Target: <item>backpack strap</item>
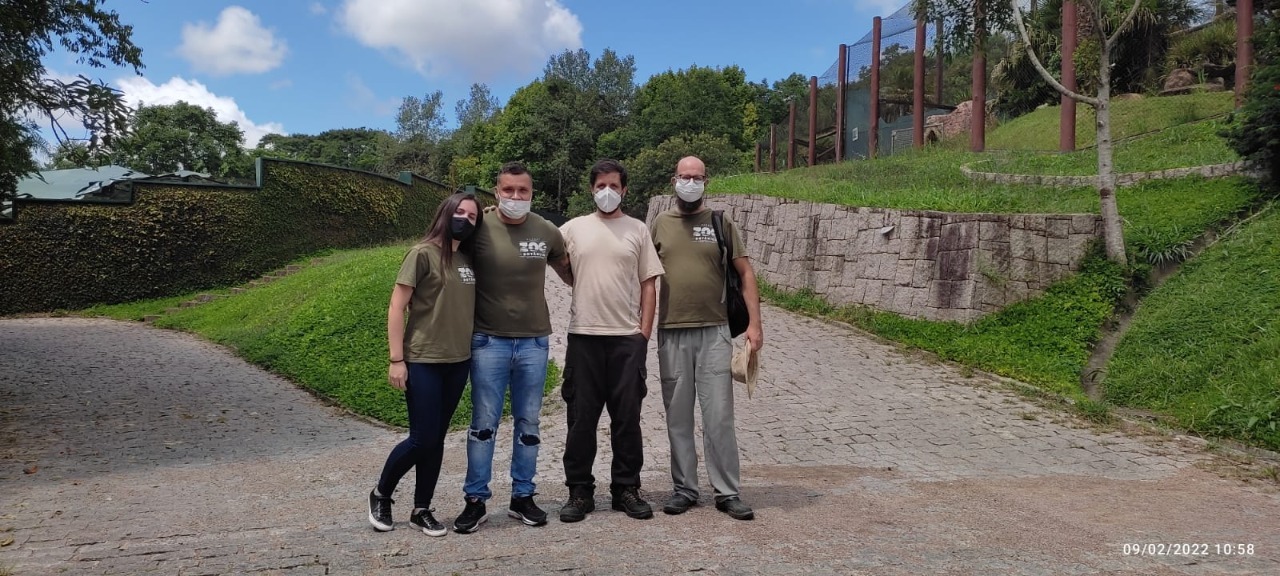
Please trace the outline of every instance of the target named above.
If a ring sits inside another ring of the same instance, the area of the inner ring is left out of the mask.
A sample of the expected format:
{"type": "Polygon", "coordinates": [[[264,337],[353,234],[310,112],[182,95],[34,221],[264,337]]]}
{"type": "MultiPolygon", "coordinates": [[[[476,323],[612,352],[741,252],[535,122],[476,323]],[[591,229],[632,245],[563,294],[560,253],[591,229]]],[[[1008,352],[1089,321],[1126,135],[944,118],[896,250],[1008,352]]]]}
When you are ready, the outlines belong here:
{"type": "Polygon", "coordinates": [[[731,244],[726,241],[723,231],[723,210],[712,210],[712,224],[723,263],[727,269],[731,262],[733,257],[731,244]]]}

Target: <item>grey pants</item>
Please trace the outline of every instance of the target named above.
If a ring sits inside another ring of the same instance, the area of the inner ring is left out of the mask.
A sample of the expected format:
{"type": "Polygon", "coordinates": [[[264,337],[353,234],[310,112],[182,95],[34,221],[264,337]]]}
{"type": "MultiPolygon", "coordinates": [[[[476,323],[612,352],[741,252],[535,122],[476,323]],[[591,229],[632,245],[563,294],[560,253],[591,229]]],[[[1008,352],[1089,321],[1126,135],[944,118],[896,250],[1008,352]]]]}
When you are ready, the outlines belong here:
{"type": "Polygon", "coordinates": [[[731,371],[732,343],[728,325],[695,328],[660,329],[658,333],[658,353],[664,406],[666,411],[671,457],[671,470],[674,490],[696,500],[698,495],[697,455],[694,436],[694,403],[696,399],[701,408],[703,432],[704,456],[709,478],[717,499],[738,496],[740,485],[739,455],[734,426],[734,404],[731,371]]]}

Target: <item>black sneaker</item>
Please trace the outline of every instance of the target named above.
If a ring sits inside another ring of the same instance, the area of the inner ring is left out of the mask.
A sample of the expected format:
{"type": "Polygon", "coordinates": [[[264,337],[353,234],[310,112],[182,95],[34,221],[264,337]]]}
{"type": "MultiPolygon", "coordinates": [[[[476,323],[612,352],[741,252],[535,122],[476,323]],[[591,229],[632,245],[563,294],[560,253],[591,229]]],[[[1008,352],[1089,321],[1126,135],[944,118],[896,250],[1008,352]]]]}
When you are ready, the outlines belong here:
{"type": "Polygon", "coordinates": [[[612,509],[618,511],[623,511],[630,517],[636,519],[647,519],[652,518],[653,514],[651,506],[639,495],[637,487],[627,487],[614,494],[612,504],[612,509]]]}
{"type": "Polygon", "coordinates": [[[529,526],[539,526],[547,524],[547,513],[538,507],[531,496],[523,497],[512,497],[508,512],[509,516],[517,519],[529,526]]]}
{"type": "Polygon", "coordinates": [[[445,526],[436,519],[433,514],[433,510],[427,509],[421,509],[412,514],[410,520],[410,524],[427,535],[435,537],[445,536],[447,532],[445,526]]]}
{"type": "Polygon", "coordinates": [[[680,492],[676,492],[665,504],[663,508],[664,513],[671,515],[681,514],[687,511],[696,504],[696,500],[680,492]]]}
{"type": "Polygon", "coordinates": [[[389,497],[376,495],[376,490],[369,493],[369,521],[375,530],[382,532],[395,530],[392,517],[392,504],[395,502],[389,497]]]}
{"type": "Polygon", "coordinates": [[[487,518],[486,503],[478,498],[469,497],[465,499],[466,504],[463,511],[454,522],[454,531],[461,534],[474,533],[487,518]]]}
{"type": "Polygon", "coordinates": [[[587,514],[595,510],[593,491],[588,489],[571,489],[570,498],[560,510],[560,518],[561,522],[570,523],[584,520],[587,514]]]}
{"type": "Polygon", "coordinates": [[[716,506],[717,510],[721,511],[738,520],[751,520],[755,517],[752,509],[737,497],[730,497],[716,501],[716,506]]]}

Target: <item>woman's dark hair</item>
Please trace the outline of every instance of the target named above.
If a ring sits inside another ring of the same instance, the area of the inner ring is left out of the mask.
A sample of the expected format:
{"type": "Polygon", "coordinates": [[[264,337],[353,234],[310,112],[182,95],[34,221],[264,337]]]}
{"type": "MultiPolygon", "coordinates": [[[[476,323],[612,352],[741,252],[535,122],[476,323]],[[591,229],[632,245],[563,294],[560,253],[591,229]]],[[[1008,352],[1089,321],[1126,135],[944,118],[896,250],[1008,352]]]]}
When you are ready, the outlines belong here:
{"type": "MultiPolygon", "coordinates": [[[[475,228],[478,232],[483,220],[483,209],[478,199],[473,194],[460,192],[452,195],[441,202],[427,232],[421,242],[430,242],[439,241],[441,247],[442,261],[445,266],[451,265],[453,251],[451,247],[454,239],[451,226],[451,220],[462,201],[471,201],[475,203],[477,211],[475,228]]],[[[474,256],[474,246],[476,234],[474,233],[459,244],[459,251],[464,253],[469,257],[474,256]]]]}

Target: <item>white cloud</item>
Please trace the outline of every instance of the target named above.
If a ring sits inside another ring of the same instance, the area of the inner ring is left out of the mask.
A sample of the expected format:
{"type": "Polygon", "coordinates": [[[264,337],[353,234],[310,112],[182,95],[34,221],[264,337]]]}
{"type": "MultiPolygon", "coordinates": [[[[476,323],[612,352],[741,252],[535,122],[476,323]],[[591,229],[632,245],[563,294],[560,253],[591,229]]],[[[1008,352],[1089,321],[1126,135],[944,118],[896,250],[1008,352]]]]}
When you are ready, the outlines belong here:
{"type": "Polygon", "coordinates": [[[159,86],[142,77],[127,77],[118,81],[117,85],[124,93],[126,101],[132,106],[136,107],[141,103],[148,105],[167,105],[182,101],[202,107],[213,109],[220,122],[236,122],[244,133],[246,148],[253,148],[264,135],[271,133],[285,133],[283,126],[279,122],[256,123],[250,120],[232,97],[215,95],[205,86],[197,81],[174,77],[159,86]]]}
{"type": "Polygon", "coordinates": [[[216,75],[226,75],[240,73],[261,73],[279,67],[288,51],[285,41],[275,38],[273,31],[262,26],[257,15],[240,6],[230,6],[222,11],[216,24],[212,26],[205,22],[183,24],[182,32],[183,42],[178,51],[196,70],[216,75]]]}
{"type": "Polygon", "coordinates": [[[309,7],[311,14],[316,15],[323,15],[327,14],[328,10],[322,3],[318,2],[312,2],[309,7]]]}
{"type": "Polygon", "coordinates": [[[345,0],[337,16],[340,25],[364,45],[394,52],[423,74],[435,77],[457,72],[470,81],[490,81],[504,73],[526,74],[540,69],[550,54],[581,47],[582,25],[578,18],[557,0],[471,0],[464,2],[453,0],[345,0]]]}
{"type": "Polygon", "coordinates": [[[378,116],[387,116],[396,111],[401,101],[397,98],[379,98],[363,81],[358,75],[348,74],[347,83],[351,93],[347,103],[356,109],[364,111],[371,111],[378,116]]]}

